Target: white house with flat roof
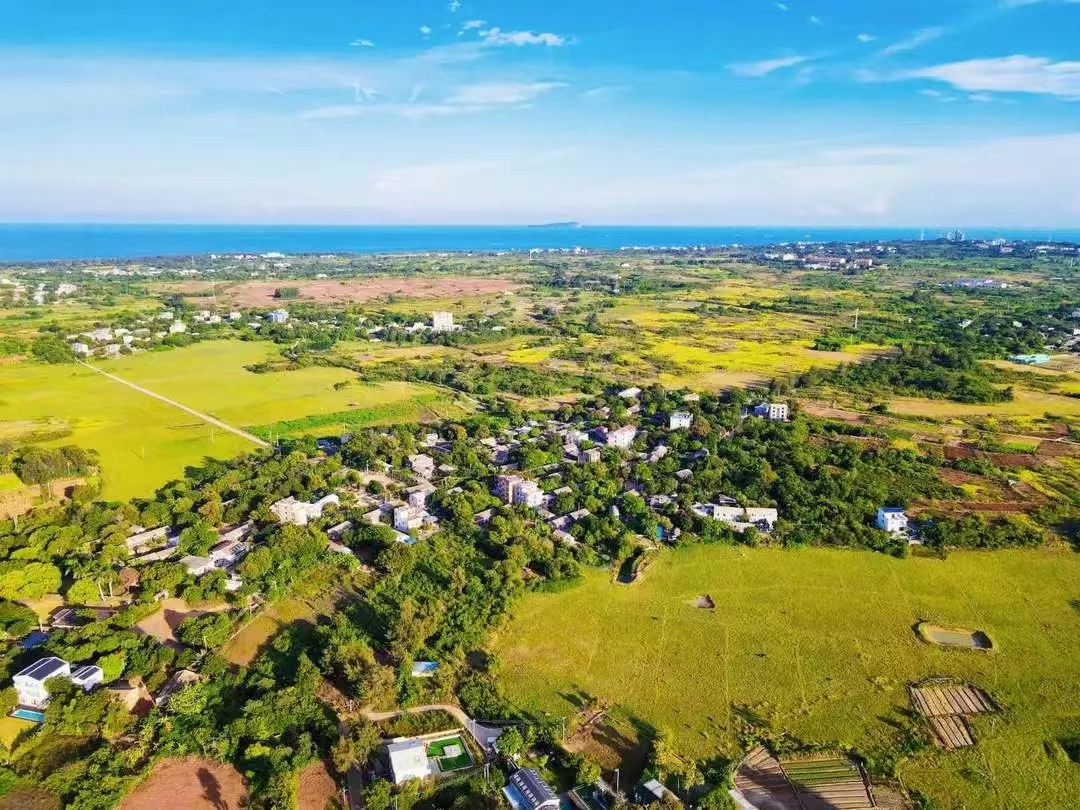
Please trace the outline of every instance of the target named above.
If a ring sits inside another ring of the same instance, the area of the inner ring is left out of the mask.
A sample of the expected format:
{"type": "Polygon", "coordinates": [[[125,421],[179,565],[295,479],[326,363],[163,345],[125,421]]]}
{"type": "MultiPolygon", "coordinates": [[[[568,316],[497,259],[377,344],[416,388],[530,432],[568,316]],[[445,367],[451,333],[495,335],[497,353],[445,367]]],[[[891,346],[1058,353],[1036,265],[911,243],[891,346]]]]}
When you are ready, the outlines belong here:
{"type": "Polygon", "coordinates": [[[908,533],[909,520],[904,510],[897,507],[883,507],[878,510],[877,517],[877,525],[879,529],[895,535],[900,535],[908,533]]]}
{"type": "Polygon", "coordinates": [[[335,494],[331,494],[309,504],[290,496],[280,500],[271,505],[270,510],[282,523],[290,523],[301,526],[307,525],[310,521],[321,517],[325,508],[330,505],[340,505],[340,498],[335,494]]]}
{"type": "Polygon", "coordinates": [[[454,330],[454,326],[453,313],[446,311],[434,311],[432,314],[432,329],[436,332],[449,332],[454,330]]]}
{"type": "Polygon", "coordinates": [[[412,739],[402,739],[388,744],[387,749],[389,757],[391,771],[394,783],[400,785],[412,780],[424,780],[432,775],[426,744],[422,740],[412,739]]]}
{"type": "Polygon", "coordinates": [[[693,423],[693,414],[687,411],[676,411],[669,415],[669,430],[687,429],[691,427],[693,423]]]}
{"type": "Polygon", "coordinates": [[[752,412],[755,416],[763,417],[771,421],[783,422],[788,420],[789,416],[789,406],[785,403],[762,403],[754,408],[752,412]]]}

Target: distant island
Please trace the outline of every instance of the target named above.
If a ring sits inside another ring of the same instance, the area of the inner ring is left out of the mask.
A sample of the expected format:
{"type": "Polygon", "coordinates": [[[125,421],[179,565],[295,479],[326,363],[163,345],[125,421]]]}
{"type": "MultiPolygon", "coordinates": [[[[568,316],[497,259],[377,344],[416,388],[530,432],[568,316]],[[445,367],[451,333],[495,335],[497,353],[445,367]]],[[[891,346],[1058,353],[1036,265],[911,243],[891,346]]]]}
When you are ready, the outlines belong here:
{"type": "Polygon", "coordinates": [[[572,221],[565,221],[563,222],[557,222],[533,225],[529,225],[528,228],[547,229],[562,229],[579,228],[583,227],[580,222],[572,221]]]}

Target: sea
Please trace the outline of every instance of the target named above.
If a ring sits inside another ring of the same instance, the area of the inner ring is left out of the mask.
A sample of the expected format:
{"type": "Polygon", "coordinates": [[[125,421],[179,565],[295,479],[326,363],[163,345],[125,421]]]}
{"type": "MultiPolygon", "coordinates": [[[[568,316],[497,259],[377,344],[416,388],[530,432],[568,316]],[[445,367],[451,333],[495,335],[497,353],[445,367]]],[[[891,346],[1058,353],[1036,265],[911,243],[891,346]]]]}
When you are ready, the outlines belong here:
{"type": "MultiPolygon", "coordinates": [[[[839,242],[931,239],[944,237],[946,230],[911,227],[766,227],[610,226],[596,225],[557,227],[499,226],[347,226],[112,224],[0,224],[0,263],[125,259],[242,253],[323,254],[363,254],[520,251],[580,248],[595,251],[646,248],[757,246],[799,242],[839,242]]],[[[968,239],[1006,238],[1019,240],[1080,242],[1080,229],[1059,230],[989,227],[965,230],[968,239]]]]}

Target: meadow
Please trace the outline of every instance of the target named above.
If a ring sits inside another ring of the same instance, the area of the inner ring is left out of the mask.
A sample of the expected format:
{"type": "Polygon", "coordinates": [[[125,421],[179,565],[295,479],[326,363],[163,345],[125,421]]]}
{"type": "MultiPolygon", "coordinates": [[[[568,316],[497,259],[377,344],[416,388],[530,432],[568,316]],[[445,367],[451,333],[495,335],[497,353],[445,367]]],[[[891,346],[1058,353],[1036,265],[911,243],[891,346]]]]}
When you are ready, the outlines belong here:
{"type": "MultiPolygon", "coordinates": [[[[206,424],[191,415],[121,385],[80,366],[25,363],[7,367],[0,377],[0,435],[17,440],[40,431],[56,435],[51,444],[77,444],[99,452],[105,497],[119,499],[148,495],[162,484],[182,474],[186,466],[200,464],[205,457],[226,458],[253,449],[252,443],[206,424]]],[[[346,412],[351,415],[380,410],[367,424],[412,421],[451,401],[449,395],[427,386],[395,381],[373,385],[356,382],[354,374],[342,369],[320,367],[256,374],[244,368],[275,356],[275,347],[265,343],[215,340],[176,350],[141,354],[100,363],[102,369],[238,427],[274,425],[283,421],[346,412]]],[[[329,428],[316,420],[311,429],[316,432],[329,428]]]]}
{"type": "Polygon", "coordinates": [[[1062,756],[1050,756],[1055,740],[1080,733],[1080,700],[1075,663],[1080,652],[1080,556],[1065,551],[957,553],[944,560],[923,557],[900,560],[870,553],[823,550],[754,550],[723,547],[697,547],[663,555],[634,586],[613,584],[608,571],[589,571],[581,585],[561,593],[528,595],[493,641],[501,684],[510,699],[533,715],[567,715],[584,695],[619,705],[632,726],[670,729],[683,753],[694,757],[739,756],[737,732],[749,713],[808,741],[841,743],[869,753],[893,746],[908,703],[906,684],[931,676],[948,675],[969,680],[987,690],[1005,711],[975,721],[976,747],[951,753],[927,752],[902,767],[904,781],[947,807],[1014,808],[1039,795],[1041,807],[1066,807],[1080,794],[1080,769],[1062,756]],[[912,628],[920,620],[986,631],[996,647],[988,654],[934,648],[918,640],[912,628]],[[707,594],[716,610],[696,608],[694,601],[707,594]]]}

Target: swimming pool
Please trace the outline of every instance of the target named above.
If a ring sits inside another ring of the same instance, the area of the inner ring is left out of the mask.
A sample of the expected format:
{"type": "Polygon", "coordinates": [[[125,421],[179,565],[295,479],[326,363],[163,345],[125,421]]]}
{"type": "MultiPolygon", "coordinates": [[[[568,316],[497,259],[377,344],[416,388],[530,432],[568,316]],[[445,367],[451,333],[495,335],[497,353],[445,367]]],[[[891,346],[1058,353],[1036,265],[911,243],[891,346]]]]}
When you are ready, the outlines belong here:
{"type": "Polygon", "coordinates": [[[10,716],[40,724],[45,721],[45,716],[43,712],[29,709],[17,708],[11,712],[10,716]]]}

